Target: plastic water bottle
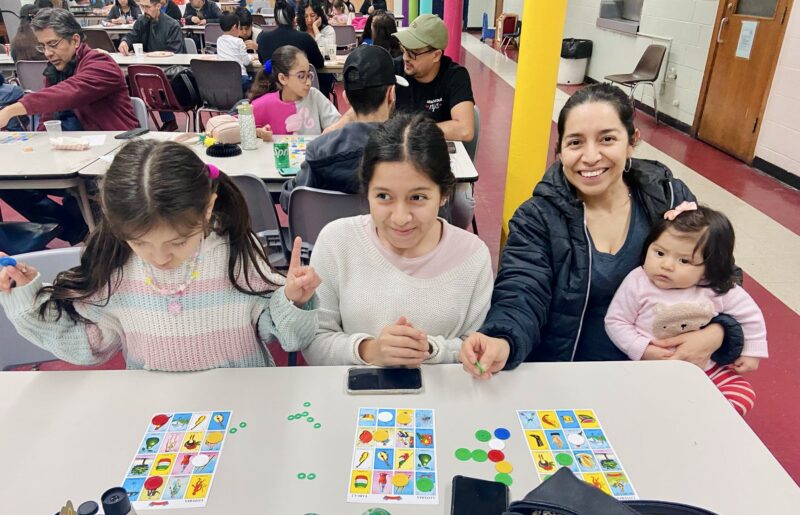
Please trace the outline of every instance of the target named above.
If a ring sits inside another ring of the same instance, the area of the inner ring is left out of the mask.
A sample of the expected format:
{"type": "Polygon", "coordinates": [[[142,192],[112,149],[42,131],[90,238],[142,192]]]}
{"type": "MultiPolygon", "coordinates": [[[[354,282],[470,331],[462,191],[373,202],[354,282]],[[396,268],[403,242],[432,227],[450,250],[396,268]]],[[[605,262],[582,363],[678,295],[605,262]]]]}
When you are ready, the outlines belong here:
{"type": "Polygon", "coordinates": [[[257,147],[257,141],[255,121],[253,113],[252,106],[247,100],[237,106],[240,131],[241,146],[243,150],[255,150],[257,147]]]}

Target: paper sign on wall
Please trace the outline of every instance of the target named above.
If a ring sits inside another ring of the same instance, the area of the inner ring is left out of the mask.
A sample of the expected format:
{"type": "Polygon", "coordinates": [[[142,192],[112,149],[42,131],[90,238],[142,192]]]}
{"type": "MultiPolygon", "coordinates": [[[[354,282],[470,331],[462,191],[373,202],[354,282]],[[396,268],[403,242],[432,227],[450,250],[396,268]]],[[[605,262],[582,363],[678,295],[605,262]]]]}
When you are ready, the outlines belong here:
{"type": "Polygon", "coordinates": [[[758,21],[742,21],[742,24],[735,56],[740,58],[749,59],[754,41],[756,30],[758,25],[758,21]]]}

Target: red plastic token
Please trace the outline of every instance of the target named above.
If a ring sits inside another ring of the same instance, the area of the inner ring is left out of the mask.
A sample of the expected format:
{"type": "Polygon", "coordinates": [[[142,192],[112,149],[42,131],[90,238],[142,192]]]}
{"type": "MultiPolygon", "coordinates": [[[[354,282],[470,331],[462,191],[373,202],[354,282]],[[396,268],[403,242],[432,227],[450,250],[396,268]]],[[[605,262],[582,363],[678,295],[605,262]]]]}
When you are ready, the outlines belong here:
{"type": "Polygon", "coordinates": [[[168,422],[169,418],[170,417],[164,414],[160,414],[155,416],[154,416],[151,421],[156,430],[158,430],[164,425],[168,422]]]}
{"type": "Polygon", "coordinates": [[[488,452],[488,459],[491,461],[496,463],[504,460],[505,458],[504,454],[502,451],[498,450],[492,450],[488,452]]]}
{"type": "Polygon", "coordinates": [[[160,476],[150,476],[144,483],[144,487],[148,490],[156,490],[162,486],[164,481],[164,478],[160,476]]]}

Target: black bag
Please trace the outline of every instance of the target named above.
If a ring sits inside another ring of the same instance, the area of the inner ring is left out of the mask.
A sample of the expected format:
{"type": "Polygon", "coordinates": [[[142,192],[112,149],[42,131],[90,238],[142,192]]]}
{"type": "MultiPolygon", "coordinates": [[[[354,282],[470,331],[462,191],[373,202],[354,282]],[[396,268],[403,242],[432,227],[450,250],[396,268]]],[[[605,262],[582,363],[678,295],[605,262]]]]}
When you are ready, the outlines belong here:
{"type": "Polygon", "coordinates": [[[619,501],[579,479],[567,468],[561,468],[556,473],[527,495],[523,500],[512,502],[504,515],[540,515],[546,513],[552,515],[715,515],[714,513],[703,509],[681,504],[659,501],[619,501]]]}
{"type": "Polygon", "coordinates": [[[60,225],[53,223],[42,224],[30,222],[0,222],[0,251],[13,255],[43,250],[50,241],[59,236],[62,232],[62,228],[60,225]]]}
{"type": "Polygon", "coordinates": [[[197,108],[203,103],[198,92],[198,86],[190,68],[178,65],[167,68],[164,72],[170,83],[177,100],[182,106],[190,108],[197,108]]]}

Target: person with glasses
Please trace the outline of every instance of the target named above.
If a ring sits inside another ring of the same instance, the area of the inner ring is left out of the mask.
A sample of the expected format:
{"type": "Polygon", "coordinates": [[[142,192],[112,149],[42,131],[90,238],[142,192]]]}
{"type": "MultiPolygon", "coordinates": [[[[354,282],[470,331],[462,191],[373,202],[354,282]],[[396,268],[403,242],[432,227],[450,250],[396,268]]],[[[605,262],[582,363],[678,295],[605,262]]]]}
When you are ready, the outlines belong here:
{"type": "Polygon", "coordinates": [[[287,213],[291,191],[298,185],[353,194],[358,193],[360,189],[357,171],[361,163],[363,151],[370,134],[391,116],[394,108],[396,85],[407,86],[407,81],[396,76],[391,55],[383,48],[376,46],[360,46],[347,56],[343,70],[344,90],[356,119],[337,130],[331,130],[310,142],[307,147],[304,161],[297,176],[284,183],[280,198],[281,205],[287,213]]]}
{"type": "Polygon", "coordinates": [[[137,19],[129,33],[124,36],[118,50],[124,55],[129,55],[134,43],[141,43],[145,52],[160,51],[170,51],[176,53],[185,53],[184,40],[180,23],[171,17],[162,14],[160,0],[140,0],[139,5],[143,15],[137,19]]]}
{"type": "Polygon", "coordinates": [[[398,94],[397,105],[399,110],[423,110],[434,119],[442,130],[447,140],[464,141],[472,141],[474,134],[474,100],[468,71],[443,54],[448,42],[448,32],[444,23],[437,15],[427,14],[416,18],[406,30],[396,32],[392,36],[399,40],[403,54],[401,59],[396,60],[397,73],[409,81],[410,86],[398,94]]]}
{"type": "MultiPolygon", "coordinates": [[[[17,102],[0,110],[0,129],[4,128],[12,118],[32,114],[41,115],[40,121],[60,120],[64,131],[126,131],[138,127],[124,75],[114,60],[106,54],[93,50],[84,43],[84,34],[78,22],[67,10],[47,8],[39,10],[30,23],[38,42],[37,48],[49,61],[44,73],[44,88],[24,96],[17,102]]],[[[61,238],[72,244],[82,241],[87,233],[87,229],[74,198],[66,196],[62,205],[48,198],[48,191],[8,190],[1,193],[0,197],[29,220],[40,223],[59,223],[63,228],[61,238]]]]}
{"type": "Polygon", "coordinates": [[[340,119],[340,114],[330,100],[317,89],[312,87],[314,73],[304,52],[294,46],[283,46],[276,50],[258,73],[248,95],[252,103],[253,112],[257,128],[257,136],[268,141],[273,134],[317,135],[340,119]]]}

